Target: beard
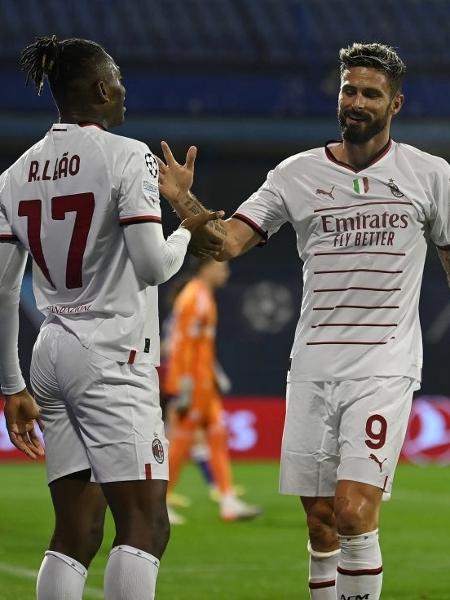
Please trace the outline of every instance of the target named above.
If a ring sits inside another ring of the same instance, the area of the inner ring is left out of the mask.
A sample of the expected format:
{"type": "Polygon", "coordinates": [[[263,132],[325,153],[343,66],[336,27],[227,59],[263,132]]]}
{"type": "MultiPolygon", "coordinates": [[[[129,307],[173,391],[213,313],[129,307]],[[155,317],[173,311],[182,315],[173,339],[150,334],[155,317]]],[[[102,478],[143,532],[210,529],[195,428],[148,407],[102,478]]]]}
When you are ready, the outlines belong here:
{"type": "Polygon", "coordinates": [[[371,120],[370,117],[363,114],[358,116],[365,116],[365,120],[363,120],[358,123],[347,124],[346,120],[347,116],[351,116],[352,112],[348,110],[344,111],[341,108],[338,112],[338,119],[342,134],[343,139],[355,145],[361,145],[366,143],[387,127],[388,119],[388,111],[382,116],[377,119],[371,120]]]}

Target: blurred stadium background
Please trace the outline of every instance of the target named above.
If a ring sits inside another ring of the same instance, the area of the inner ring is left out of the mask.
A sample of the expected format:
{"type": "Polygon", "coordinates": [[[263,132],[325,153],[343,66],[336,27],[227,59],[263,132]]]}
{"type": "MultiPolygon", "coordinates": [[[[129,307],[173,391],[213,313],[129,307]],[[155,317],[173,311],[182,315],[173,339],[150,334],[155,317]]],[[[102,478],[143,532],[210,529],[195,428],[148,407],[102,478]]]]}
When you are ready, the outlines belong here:
{"type": "MultiPolygon", "coordinates": [[[[85,37],[101,42],[121,66],[127,91],[127,119],[116,133],[141,139],[157,154],[161,138],[168,141],[181,159],[190,143],[199,146],[194,192],[211,207],[226,209],[227,215],[263,182],[267,171],[287,156],[339,137],[335,113],[338,84],[337,55],[340,48],[356,41],[379,41],[395,46],[407,64],[406,103],[392,130],[394,139],[416,145],[422,149],[450,159],[450,0],[357,0],[119,0],[0,0],[0,169],[6,168],[28,147],[42,136],[57,116],[47,89],[40,99],[16,67],[20,50],[37,36],[55,33],[59,37],[85,37]]],[[[242,459],[276,459],[279,451],[286,367],[301,300],[301,267],[297,258],[293,231],[286,225],[263,249],[258,249],[232,263],[232,280],[219,294],[220,321],[218,343],[220,360],[233,382],[232,396],[227,401],[233,455],[242,459]]],[[[448,361],[450,336],[450,295],[435,249],[430,247],[424,278],[421,306],[425,358],[423,384],[415,402],[404,453],[405,460],[429,465],[427,471],[405,465],[398,476],[399,501],[414,506],[428,505],[435,515],[422,528],[432,536],[442,532],[441,515],[450,503],[448,466],[450,459],[450,382],[448,361]]],[[[1,512],[15,515],[0,538],[0,598],[32,598],[30,574],[39,564],[49,531],[48,502],[41,468],[1,466],[5,484],[0,487],[1,512]],[[20,492],[22,474],[42,488],[45,526],[37,525],[34,517],[24,525],[20,497],[32,494],[28,486],[20,492]],[[4,539],[25,536],[20,526],[30,535],[27,551],[20,551],[20,542],[2,544],[4,539]],[[16,568],[16,574],[1,566],[6,564],[16,568]]],[[[292,557],[285,573],[273,572],[262,589],[242,584],[261,576],[257,569],[245,569],[246,561],[234,555],[239,591],[227,593],[227,578],[216,577],[216,587],[199,587],[191,596],[168,586],[173,577],[202,579],[204,572],[173,567],[174,553],[202,535],[202,528],[175,534],[166,577],[162,568],[161,598],[188,598],[275,599],[306,598],[303,580],[295,573],[292,557]],[[290,579],[292,586],[269,587],[277,577],[290,579]]],[[[267,520],[261,519],[262,529],[245,527],[245,535],[276,535],[278,523],[269,510],[292,508],[292,520],[286,530],[299,526],[295,536],[286,539],[305,574],[304,529],[298,508],[288,499],[276,499],[276,469],[273,462],[248,468],[249,462],[237,467],[255,500],[267,505],[267,520]]],[[[420,551],[412,554],[422,560],[423,574],[411,587],[396,576],[402,572],[401,553],[410,549],[398,547],[397,575],[387,582],[385,598],[450,599],[450,562],[442,559],[423,562],[420,551]]],[[[34,307],[29,272],[26,273],[21,304],[20,355],[26,374],[40,318],[34,307]]],[[[0,461],[16,459],[7,439],[2,418],[0,429],[0,461]]],[[[164,222],[169,233],[178,223],[164,202],[164,222]]],[[[407,515],[402,504],[384,509],[395,528],[396,513],[407,515]]],[[[195,496],[199,481],[188,470],[185,488],[195,496]]],[[[161,315],[167,315],[167,285],[161,288],[161,315]]],[[[398,530],[418,526],[416,516],[398,524],[398,530]]],[[[221,526],[215,534],[225,540],[231,529],[221,526]]],[[[230,565],[232,560],[226,553],[221,562],[230,565]]],[[[439,557],[434,541],[429,548],[439,557]]],[[[282,546],[283,540],[265,542],[282,546]]]]}

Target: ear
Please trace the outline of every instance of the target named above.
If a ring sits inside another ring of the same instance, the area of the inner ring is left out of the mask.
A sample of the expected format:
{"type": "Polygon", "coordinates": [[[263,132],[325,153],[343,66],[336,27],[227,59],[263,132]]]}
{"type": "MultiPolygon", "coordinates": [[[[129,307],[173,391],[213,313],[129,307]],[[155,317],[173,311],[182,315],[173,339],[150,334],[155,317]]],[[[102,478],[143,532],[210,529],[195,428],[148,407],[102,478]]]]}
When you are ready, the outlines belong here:
{"type": "Polygon", "coordinates": [[[396,94],[392,101],[391,106],[392,114],[394,115],[398,114],[402,107],[404,102],[404,95],[399,93],[397,94],[396,94]]]}
{"type": "Polygon", "coordinates": [[[109,100],[109,95],[107,87],[104,81],[103,80],[99,80],[95,82],[94,86],[95,92],[97,96],[101,103],[107,103],[109,100]]]}

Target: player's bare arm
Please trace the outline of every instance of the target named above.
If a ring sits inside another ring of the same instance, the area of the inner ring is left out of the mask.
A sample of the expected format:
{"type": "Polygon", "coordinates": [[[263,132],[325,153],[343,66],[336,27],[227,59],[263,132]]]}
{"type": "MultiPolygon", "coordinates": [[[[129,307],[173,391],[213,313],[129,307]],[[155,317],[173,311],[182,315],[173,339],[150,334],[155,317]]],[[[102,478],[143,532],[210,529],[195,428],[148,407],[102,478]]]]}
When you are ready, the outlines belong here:
{"type": "Polygon", "coordinates": [[[449,287],[450,287],[450,248],[438,248],[438,254],[441,261],[443,267],[446,273],[449,287]]]}
{"type": "MultiPolygon", "coordinates": [[[[191,252],[198,256],[211,256],[219,260],[228,260],[243,254],[261,241],[261,237],[248,225],[235,219],[228,219],[227,221],[217,220],[209,221],[205,227],[198,228],[192,238],[190,246],[191,252]]],[[[200,202],[190,190],[193,182],[195,160],[197,153],[197,147],[191,146],[187,151],[185,163],[181,164],[176,161],[168,144],[163,141],[161,145],[166,163],[159,159],[159,183],[161,193],[168,201],[181,219],[208,211],[206,207],[200,202]]]]}

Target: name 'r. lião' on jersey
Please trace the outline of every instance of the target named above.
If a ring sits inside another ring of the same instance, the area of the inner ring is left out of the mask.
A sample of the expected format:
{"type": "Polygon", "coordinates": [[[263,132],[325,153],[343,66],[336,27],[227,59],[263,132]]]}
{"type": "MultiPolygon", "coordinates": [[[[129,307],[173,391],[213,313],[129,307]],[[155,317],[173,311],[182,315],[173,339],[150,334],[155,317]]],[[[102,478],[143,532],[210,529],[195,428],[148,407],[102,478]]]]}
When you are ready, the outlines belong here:
{"type": "Polygon", "coordinates": [[[80,157],[76,154],[69,156],[69,152],[65,152],[62,156],[55,159],[42,161],[34,160],[31,161],[28,173],[28,182],[38,181],[55,180],[70,176],[74,176],[77,175],[80,169],[80,157]]]}

